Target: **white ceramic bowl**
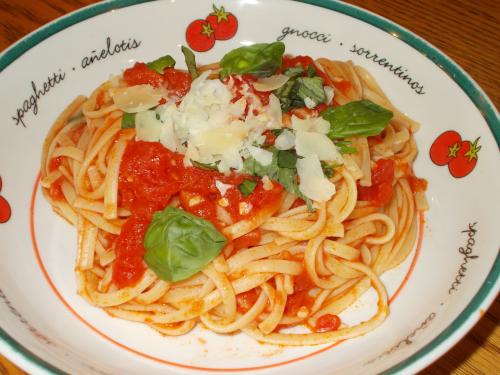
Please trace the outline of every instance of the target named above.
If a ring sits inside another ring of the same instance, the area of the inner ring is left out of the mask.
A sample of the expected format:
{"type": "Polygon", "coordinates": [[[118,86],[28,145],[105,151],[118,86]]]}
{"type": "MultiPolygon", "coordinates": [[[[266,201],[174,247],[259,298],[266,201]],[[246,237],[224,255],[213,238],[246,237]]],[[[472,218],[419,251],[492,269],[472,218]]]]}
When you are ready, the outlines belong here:
{"type": "MultiPolygon", "coordinates": [[[[41,144],[50,125],[60,111],[78,94],[87,94],[102,81],[136,61],[146,61],[169,52],[182,62],[179,46],[185,43],[186,26],[195,19],[206,17],[213,7],[210,1],[166,1],[150,2],[115,0],[97,4],[60,18],[28,36],[4,52],[0,58],[1,123],[0,154],[1,197],[0,222],[0,352],[30,373],[58,373],[147,374],[243,372],[260,369],[260,373],[280,374],[327,373],[412,373],[434,361],[463,336],[481,316],[498,293],[499,288],[500,156],[498,146],[500,131],[498,112],[476,83],[453,62],[430,44],[392,22],[352,6],[327,0],[311,0],[306,2],[242,0],[216,2],[238,17],[237,35],[226,41],[219,41],[207,52],[197,54],[198,62],[206,63],[218,60],[230,49],[250,43],[283,39],[289,53],[352,60],[370,70],[397,107],[422,124],[416,138],[420,153],[415,166],[416,173],[429,181],[428,197],[431,209],[423,218],[417,247],[403,264],[382,277],[391,298],[391,315],[380,328],[362,337],[335,345],[292,348],[261,345],[242,335],[222,336],[200,329],[178,338],[165,338],[144,326],[112,318],[77,296],[73,271],[76,232],[53,213],[40,194],[38,172],[41,144]],[[446,166],[437,166],[430,160],[429,149],[435,139],[446,130],[456,130],[464,140],[478,140],[481,147],[475,169],[462,179],[453,177],[446,166]]],[[[359,319],[369,314],[374,295],[368,293],[342,316],[346,321],[359,319]]]]}

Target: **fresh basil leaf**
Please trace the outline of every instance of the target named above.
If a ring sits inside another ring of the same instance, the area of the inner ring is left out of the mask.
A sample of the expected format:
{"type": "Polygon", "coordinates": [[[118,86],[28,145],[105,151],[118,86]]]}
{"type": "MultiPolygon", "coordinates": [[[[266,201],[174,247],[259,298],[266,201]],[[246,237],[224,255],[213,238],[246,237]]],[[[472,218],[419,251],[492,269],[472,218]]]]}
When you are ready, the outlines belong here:
{"type": "Polygon", "coordinates": [[[191,162],[195,167],[206,170],[213,170],[218,171],[218,165],[220,161],[217,162],[212,164],[207,163],[203,163],[192,160],[191,161],[191,162]]]}
{"type": "Polygon", "coordinates": [[[321,161],[321,166],[324,174],[328,179],[334,176],[334,169],[340,166],[334,163],[330,163],[325,161],[321,161]]]}
{"type": "Polygon", "coordinates": [[[284,43],[280,42],[272,43],[260,43],[242,47],[232,50],[225,55],[220,62],[220,66],[221,70],[220,74],[222,78],[232,74],[252,74],[258,77],[265,77],[270,76],[275,73],[282,63],[282,59],[285,49],[284,43]]]}
{"type": "Polygon", "coordinates": [[[380,134],[388,124],[393,116],[392,112],[368,100],[352,101],[336,108],[330,107],[323,111],[321,115],[325,120],[329,121],[331,128],[328,135],[331,139],[351,137],[354,136],[374,136],[380,134]]]}
{"type": "Polygon", "coordinates": [[[246,197],[250,195],[253,192],[257,185],[257,182],[253,180],[245,179],[242,183],[238,185],[238,188],[244,197],[246,197]]]}
{"type": "Polygon", "coordinates": [[[176,62],[170,55],[166,55],[146,64],[150,69],[154,70],[162,75],[165,68],[170,68],[175,66],[176,62]]]}
{"type": "Polygon", "coordinates": [[[357,153],[357,149],[354,147],[353,147],[351,142],[346,140],[338,141],[340,140],[335,140],[334,143],[335,145],[338,149],[341,154],[352,154],[357,153]]]}
{"type": "Polygon", "coordinates": [[[188,47],[182,45],[181,49],[182,53],[183,53],[185,58],[185,62],[189,72],[192,79],[192,80],[196,79],[199,75],[196,65],[195,55],[194,54],[188,47]]]}
{"type": "Polygon", "coordinates": [[[285,150],[281,150],[283,151],[278,151],[277,156],[277,163],[279,168],[285,168],[292,169],[296,168],[297,159],[298,157],[296,153],[291,151],[285,150]]]}
{"type": "Polygon", "coordinates": [[[273,147],[270,147],[266,150],[273,152],[273,159],[270,165],[266,166],[263,166],[251,157],[244,161],[243,172],[261,177],[267,176],[271,179],[277,181],[284,187],[286,191],[295,195],[305,201],[310,211],[314,211],[311,200],[302,194],[298,186],[297,171],[295,167],[291,168],[287,168],[279,167],[278,162],[278,154],[282,152],[273,147]]]}
{"type": "Polygon", "coordinates": [[[169,206],[164,210],[155,213],[153,219],[146,232],[144,239],[145,254],[144,259],[148,265],[161,279],[173,282],[184,280],[192,276],[206,267],[221,251],[226,244],[227,240],[223,235],[216,230],[212,223],[177,208],[169,206]]]}
{"type": "Polygon", "coordinates": [[[272,129],[270,130],[273,135],[278,136],[282,134],[285,129],[283,128],[280,128],[276,129],[272,129]]]}
{"type": "Polygon", "coordinates": [[[306,98],[313,101],[315,106],[326,101],[326,94],[323,87],[323,81],[321,77],[297,77],[288,80],[285,84],[278,89],[274,91],[274,93],[280,101],[280,105],[283,112],[287,112],[291,109],[296,108],[301,108],[305,107],[305,102],[306,98]]]}
{"type": "Polygon", "coordinates": [[[135,128],[135,119],[136,113],[130,113],[124,112],[122,117],[121,126],[122,129],[133,128],[135,128]]]}
{"type": "Polygon", "coordinates": [[[316,70],[312,64],[310,65],[309,66],[307,70],[307,77],[313,77],[317,76],[317,74],[316,70]]]}
{"type": "Polygon", "coordinates": [[[326,102],[326,95],[323,86],[323,79],[320,77],[300,77],[296,79],[299,84],[299,87],[297,91],[297,95],[300,99],[304,100],[307,98],[311,99],[316,105],[326,102]]]}
{"type": "Polygon", "coordinates": [[[304,73],[305,69],[300,66],[295,66],[297,67],[291,67],[282,72],[284,73],[283,74],[291,78],[295,78],[300,76],[304,73]]]}

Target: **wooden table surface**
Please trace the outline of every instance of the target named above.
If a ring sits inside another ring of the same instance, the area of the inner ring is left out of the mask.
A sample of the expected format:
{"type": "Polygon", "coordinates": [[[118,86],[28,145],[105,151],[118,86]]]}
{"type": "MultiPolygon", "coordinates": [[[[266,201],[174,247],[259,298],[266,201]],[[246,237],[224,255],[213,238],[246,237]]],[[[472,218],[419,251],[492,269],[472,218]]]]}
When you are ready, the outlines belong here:
{"type": "MultiPolygon", "coordinates": [[[[500,104],[500,18],[500,0],[482,0],[478,1],[462,0],[349,0],[348,2],[357,5],[394,21],[419,35],[436,46],[453,59],[471,75],[487,93],[498,109],[500,104]]],[[[489,310],[471,332],[443,357],[423,371],[424,374],[500,374],[500,331],[498,324],[500,313],[500,301],[498,298],[489,310]]],[[[97,2],[94,0],[0,0],[0,52],[28,33],[62,15],[82,7],[97,2]]],[[[22,374],[22,372],[0,355],[0,374],[22,374]]]]}

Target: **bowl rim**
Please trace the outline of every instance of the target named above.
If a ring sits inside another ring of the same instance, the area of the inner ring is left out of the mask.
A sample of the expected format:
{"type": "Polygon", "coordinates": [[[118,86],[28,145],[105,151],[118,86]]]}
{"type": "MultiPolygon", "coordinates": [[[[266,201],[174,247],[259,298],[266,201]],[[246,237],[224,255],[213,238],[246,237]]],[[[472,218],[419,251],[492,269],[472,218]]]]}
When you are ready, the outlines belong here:
{"type": "MultiPolygon", "coordinates": [[[[466,94],[482,114],[499,147],[500,147],[500,121],[497,109],[482,89],[459,65],[433,45],[409,30],[379,15],[353,5],[340,2],[336,0],[293,0],[300,2],[325,8],[360,20],[396,37],[424,55],[447,74],[466,94]]],[[[383,372],[389,374],[405,372],[415,372],[425,367],[440,357],[465,335],[480,318],[482,314],[475,314],[479,310],[486,310],[494,300],[500,288],[500,254],[498,254],[484,282],[469,303],[455,319],[435,338],[409,357],[383,372]]],[[[90,5],[58,18],[27,35],[6,49],[0,56],[0,73],[33,47],[53,35],[73,25],[112,10],[149,2],[155,0],[106,0],[100,3],[90,5]]],[[[29,371],[48,374],[64,374],[64,372],[32,352],[14,339],[0,325],[0,352],[15,363],[29,371]]]]}

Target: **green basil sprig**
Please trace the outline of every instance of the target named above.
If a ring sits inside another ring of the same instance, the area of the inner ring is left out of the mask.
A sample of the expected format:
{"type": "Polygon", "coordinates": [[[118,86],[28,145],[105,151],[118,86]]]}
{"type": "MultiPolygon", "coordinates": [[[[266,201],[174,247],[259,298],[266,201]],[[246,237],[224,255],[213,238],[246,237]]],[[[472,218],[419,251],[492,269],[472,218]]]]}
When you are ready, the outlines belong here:
{"type": "Polygon", "coordinates": [[[265,77],[270,76],[275,73],[282,63],[282,59],[285,49],[284,43],[280,42],[272,43],[260,43],[242,47],[232,50],[225,55],[220,62],[220,74],[222,78],[232,74],[251,74],[260,77],[265,77]]]}
{"type": "Polygon", "coordinates": [[[147,264],[161,279],[173,282],[184,280],[192,276],[206,267],[222,250],[226,244],[227,240],[210,222],[177,208],[169,206],[164,210],[155,213],[152,221],[147,230],[144,240],[144,246],[147,250],[144,259],[147,264]]]}
{"type": "Polygon", "coordinates": [[[244,197],[247,197],[252,194],[252,193],[255,189],[257,185],[257,182],[249,179],[244,179],[244,180],[240,185],[239,183],[238,188],[244,197]]]}
{"type": "Polygon", "coordinates": [[[182,45],[181,50],[184,55],[186,65],[190,74],[192,80],[196,79],[199,75],[196,65],[195,55],[194,54],[188,47],[182,45]]]}
{"type": "Polygon", "coordinates": [[[174,67],[176,63],[175,59],[169,55],[166,55],[146,64],[150,69],[152,69],[161,74],[163,74],[164,70],[164,69],[174,67]]]}
{"type": "Polygon", "coordinates": [[[263,178],[266,174],[271,179],[278,182],[289,192],[303,199],[307,204],[309,209],[313,210],[312,202],[310,199],[303,195],[298,186],[296,163],[298,158],[297,154],[293,151],[280,151],[273,147],[270,147],[266,149],[274,154],[270,165],[264,166],[258,162],[252,157],[245,159],[243,166],[243,173],[247,173],[253,175],[263,178]]]}
{"type": "Polygon", "coordinates": [[[122,117],[121,126],[122,129],[133,128],[135,128],[135,121],[136,113],[130,113],[124,112],[122,117]]]}
{"type": "Polygon", "coordinates": [[[344,138],[356,136],[374,136],[380,134],[385,128],[393,116],[392,112],[376,104],[369,100],[352,101],[336,108],[330,107],[321,113],[321,116],[330,123],[331,127],[328,136],[332,139],[344,138]]]}
{"type": "MultiPolygon", "coordinates": [[[[302,108],[306,106],[305,101],[307,99],[311,100],[314,106],[326,102],[326,94],[323,87],[323,79],[317,76],[311,77],[306,77],[296,76],[296,72],[289,72],[293,77],[288,80],[285,84],[278,89],[274,91],[274,93],[280,101],[282,111],[286,112],[294,108],[302,108]]],[[[290,67],[285,73],[291,69],[290,67]]]]}

